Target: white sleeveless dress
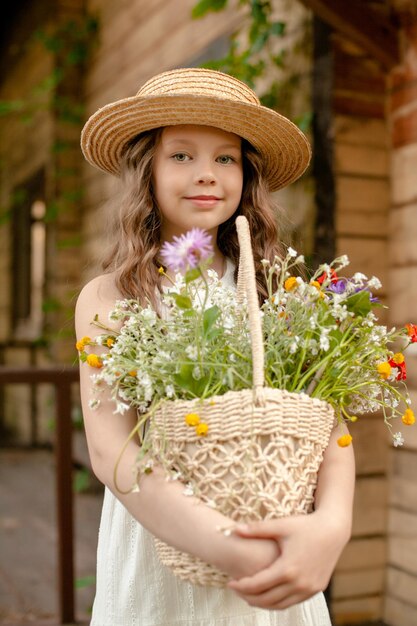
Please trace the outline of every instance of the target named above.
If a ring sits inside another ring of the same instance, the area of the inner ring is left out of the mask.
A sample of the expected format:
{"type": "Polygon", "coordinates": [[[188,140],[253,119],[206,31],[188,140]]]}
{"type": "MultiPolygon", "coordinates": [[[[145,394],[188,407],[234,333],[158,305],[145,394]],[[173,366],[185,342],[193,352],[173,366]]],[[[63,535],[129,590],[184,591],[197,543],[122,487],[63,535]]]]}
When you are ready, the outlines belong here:
{"type": "MultiPolygon", "coordinates": [[[[187,583],[174,576],[169,569],[160,564],[154,545],[153,536],[137,522],[107,487],[105,491],[98,541],[96,592],[90,626],[316,626],[332,626],[324,597],[321,593],[302,603],[281,611],[272,611],[251,607],[230,590],[198,586],[187,583]]],[[[233,286],[234,265],[228,261],[226,272],[222,280],[224,284],[233,286]]]]}

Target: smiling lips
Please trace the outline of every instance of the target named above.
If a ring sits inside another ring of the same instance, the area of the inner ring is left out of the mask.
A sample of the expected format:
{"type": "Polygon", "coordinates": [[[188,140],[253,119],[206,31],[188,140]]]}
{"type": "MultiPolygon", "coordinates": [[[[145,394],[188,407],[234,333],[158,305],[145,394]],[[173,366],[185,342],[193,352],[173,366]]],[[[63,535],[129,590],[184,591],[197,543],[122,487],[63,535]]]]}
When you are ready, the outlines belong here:
{"type": "Polygon", "coordinates": [[[190,200],[191,201],[196,205],[202,207],[211,207],[213,206],[223,198],[211,195],[197,195],[199,196],[195,196],[185,197],[186,200],[190,200]]]}

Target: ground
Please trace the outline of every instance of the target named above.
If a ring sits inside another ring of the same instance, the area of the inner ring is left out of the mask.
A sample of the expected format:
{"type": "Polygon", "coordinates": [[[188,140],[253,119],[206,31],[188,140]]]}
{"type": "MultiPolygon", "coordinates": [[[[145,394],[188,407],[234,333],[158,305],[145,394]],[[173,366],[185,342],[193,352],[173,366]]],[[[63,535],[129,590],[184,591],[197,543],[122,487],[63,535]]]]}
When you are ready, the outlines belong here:
{"type": "MultiPolygon", "coordinates": [[[[0,455],[0,624],[29,624],[57,619],[56,563],[57,557],[55,519],[55,508],[54,461],[52,453],[44,450],[28,451],[2,449],[0,455]]],[[[94,594],[94,582],[97,538],[102,496],[100,489],[75,495],[75,576],[79,583],[86,585],[76,591],[77,620],[88,621],[94,594]]]]}

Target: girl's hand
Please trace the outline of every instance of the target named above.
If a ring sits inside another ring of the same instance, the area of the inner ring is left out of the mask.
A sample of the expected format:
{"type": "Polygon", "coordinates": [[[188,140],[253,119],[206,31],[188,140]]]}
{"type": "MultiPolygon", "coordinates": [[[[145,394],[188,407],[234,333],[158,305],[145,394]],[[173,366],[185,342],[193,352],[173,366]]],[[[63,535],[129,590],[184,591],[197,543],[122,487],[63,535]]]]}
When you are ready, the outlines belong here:
{"type": "Polygon", "coordinates": [[[318,511],[311,514],[253,523],[237,527],[234,532],[242,537],[274,538],[282,554],[269,566],[253,576],[230,581],[228,586],[250,605],[266,609],[284,609],[303,601],[326,588],[339,557],[349,537],[350,528],[341,522],[334,521],[318,511]]]}

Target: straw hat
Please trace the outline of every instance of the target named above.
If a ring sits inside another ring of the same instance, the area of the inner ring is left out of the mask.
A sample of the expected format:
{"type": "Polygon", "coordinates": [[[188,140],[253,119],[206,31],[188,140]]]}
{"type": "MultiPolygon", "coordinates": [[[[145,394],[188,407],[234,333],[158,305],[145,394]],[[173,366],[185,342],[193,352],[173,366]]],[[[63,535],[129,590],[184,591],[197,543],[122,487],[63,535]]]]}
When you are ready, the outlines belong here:
{"type": "Polygon", "coordinates": [[[296,180],[308,166],[311,154],[309,144],[303,133],[288,119],[276,112],[261,105],[256,95],[246,84],[224,73],[200,68],[183,68],[162,73],[148,80],[135,96],[119,100],[100,109],[86,122],[81,137],[81,145],[85,158],[93,165],[106,172],[119,175],[120,162],[127,142],[143,131],[166,126],[192,124],[211,126],[239,135],[250,142],[261,154],[264,160],[267,182],[272,192],[296,180]]]}

